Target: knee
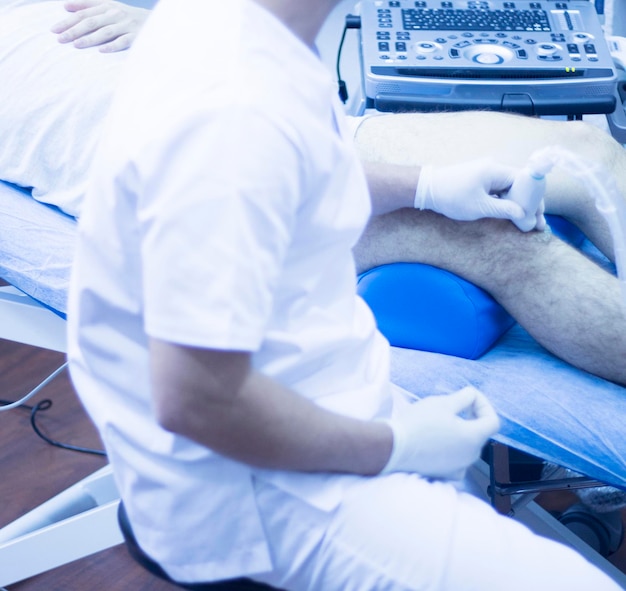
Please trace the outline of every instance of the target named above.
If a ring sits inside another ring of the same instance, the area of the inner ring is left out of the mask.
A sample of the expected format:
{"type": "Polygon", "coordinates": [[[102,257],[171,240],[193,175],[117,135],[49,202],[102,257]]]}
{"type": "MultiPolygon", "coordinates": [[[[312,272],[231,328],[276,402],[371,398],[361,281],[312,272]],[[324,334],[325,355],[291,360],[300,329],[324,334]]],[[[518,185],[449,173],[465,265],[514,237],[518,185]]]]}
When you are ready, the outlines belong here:
{"type": "Polygon", "coordinates": [[[615,170],[624,165],[624,147],[605,131],[589,123],[582,121],[564,123],[568,126],[571,135],[564,146],[572,149],[581,148],[589,158],[601,164],[609,170],[615,170]]]}

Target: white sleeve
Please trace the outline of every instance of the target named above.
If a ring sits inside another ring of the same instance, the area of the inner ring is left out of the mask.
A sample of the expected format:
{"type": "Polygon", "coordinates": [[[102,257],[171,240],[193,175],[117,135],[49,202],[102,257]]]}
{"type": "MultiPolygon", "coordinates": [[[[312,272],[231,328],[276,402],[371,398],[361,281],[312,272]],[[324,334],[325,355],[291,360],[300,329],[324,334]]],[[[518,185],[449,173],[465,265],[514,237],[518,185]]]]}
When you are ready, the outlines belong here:
{"type": "Polygon", "coordinates": [[[155,172],[140,207],[145,313],[145,329],[150,336],[185,345],[231,350],[255,351],[260,345],[272,310],[275,288],[290,244],[300,196],[297,151],[273,122],[236,107],[225,108],[191,122],[172,139],[171,146],[150,168],[155,172]]]}

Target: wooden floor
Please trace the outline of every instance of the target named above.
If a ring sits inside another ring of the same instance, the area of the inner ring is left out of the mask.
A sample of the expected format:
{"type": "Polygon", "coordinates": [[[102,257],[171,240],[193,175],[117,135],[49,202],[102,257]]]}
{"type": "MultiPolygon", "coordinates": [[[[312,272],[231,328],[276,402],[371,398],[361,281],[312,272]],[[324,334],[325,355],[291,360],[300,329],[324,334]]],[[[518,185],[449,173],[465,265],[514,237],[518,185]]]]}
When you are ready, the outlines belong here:
{"type": "MultiPolygon", "coordinates": [[[[69,451],[52,446],[38,437],[30,425],[30,412],[19,408],[0,413],[0,528],[8,523],[103,466],[106,462],[102,457],[69,451]]],[[[152,577],[133,562],[122,545],[9,586],[8,591],[172,591],[175,587],[152,577]]],[[[50,398],[53,403],[50,409],[39,414],[38,423],[45,434],[53,439],[74,445],[98,449],[102,447],[96,432],[82,409],[64,372],[27,404],[50,398]]],[[[17,344],[0,339],[0,399],[15,400],[34,387],[65,360],[62,354],[17,344]]]]}
{"type": "MultiPolygon", "coordinates": [[[[54,447],[45,442],[35,434],[29,422],[29,412],[20,408],[0,413],[0,466],[3,474],[0,480],[0,527],[8,523],[104,465],[105,461],[102,457],[74,452],[54,447]]],[[[132,561],[123,546],[119,546],[9,586],[8,591],[172,591],[174,587],[149,575],[132,561]]],[[[51,438],[75,445],[101,449],[101,444],[93,427],[79,404],[65,372],[34,398],[29,404],[47,398],[53,401],[52,408],[40,414],[38,421],[43,431],[51,438]]],[[[65,360],[61,354],[0,340],[0,399],[15,400],[30,390],[65,360]]],[[[612,560],[626,573],[626,543],[612,560]]],[[[555,507],[568,500],[558,496],[546,498],[546,503],[555,507]]]]}

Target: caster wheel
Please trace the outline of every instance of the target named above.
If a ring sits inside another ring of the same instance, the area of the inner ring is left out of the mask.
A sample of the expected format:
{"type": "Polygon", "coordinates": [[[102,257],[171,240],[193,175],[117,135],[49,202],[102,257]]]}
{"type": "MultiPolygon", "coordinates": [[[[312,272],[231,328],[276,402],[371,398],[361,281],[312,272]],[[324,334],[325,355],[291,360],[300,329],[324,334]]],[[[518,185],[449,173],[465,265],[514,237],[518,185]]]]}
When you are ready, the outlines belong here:
{"type": "Polygon", "coordinates": [[[576,504],[565,511],[558,517],[559,521],[601,555],[607,557],[614,553],[620,546],[624,538],[624,529],[620,512],[614,511],[603,513],[594,512],[583,504],[576,504]]]}

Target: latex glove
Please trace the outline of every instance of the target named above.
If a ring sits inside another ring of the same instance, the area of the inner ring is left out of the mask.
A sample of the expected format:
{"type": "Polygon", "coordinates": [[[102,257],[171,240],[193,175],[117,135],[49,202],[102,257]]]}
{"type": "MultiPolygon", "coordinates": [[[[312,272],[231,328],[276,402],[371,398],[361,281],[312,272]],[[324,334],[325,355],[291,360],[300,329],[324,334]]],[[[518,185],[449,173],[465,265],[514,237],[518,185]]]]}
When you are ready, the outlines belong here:
{"type": "Polygon", "coordinates": [[[387,464],[381,473],[400,472],[414,472],[426,477],[459,480],[463,477],[465,470],[479,458],[482,449],[487,440],[499,430],[499,420],[495,411],[485,396],[475,388],[469,386],[449,395],[432,396],[394,410],[394,418],[385,421],[392,428],[394,439],[392,452],[387,464]]]}
{"type": "Polygon", "coordinates": [[[84,48],[99,46],[100,52],[112,52],[121,51],[129,48],[150,13],[149,10],[124,4],[113,0],[70,0],[63,6],[73,15],[55,24],[51,29],[52,33],[57,33],[59,42],[64,43],[72,42],[76,48],[84,48]]]}
{"type": "Polygon", "coordinates": [[[501,164],[487,158],[483,158],[455,165],[437,167],[429,165],[422,167],[417,185],[414,204],[415,208],[432,210],[454,220],[471,221],[483,218],[494,218],[516,220],[524,218],[527,214],[517,202],[500,198],[511,186],[515,177],[516,169],[501,164]]]}

